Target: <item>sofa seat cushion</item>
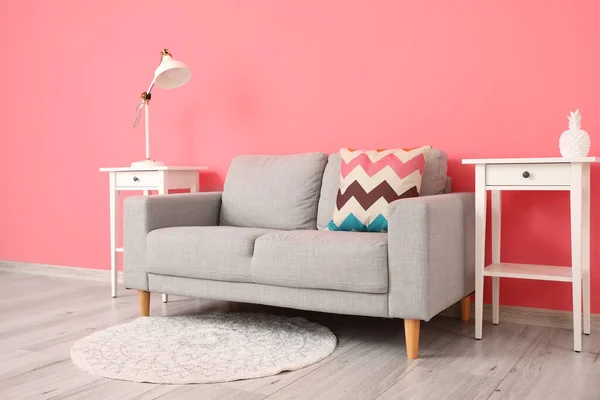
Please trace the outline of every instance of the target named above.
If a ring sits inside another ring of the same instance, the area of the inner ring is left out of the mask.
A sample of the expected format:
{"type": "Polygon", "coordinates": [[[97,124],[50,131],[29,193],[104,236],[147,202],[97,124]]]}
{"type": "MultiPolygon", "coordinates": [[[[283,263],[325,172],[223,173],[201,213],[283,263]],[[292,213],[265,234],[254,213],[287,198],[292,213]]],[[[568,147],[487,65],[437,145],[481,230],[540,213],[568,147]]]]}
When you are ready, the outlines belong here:
{"type": "Polygon", "coordinates": [[[373,233],[307,230],[309,231],[284,231],[269,233],[261,236],[256,240],[251,272],[253,282],[257,283],[298,288],[312,288],[369,293],[388,293],[387,233],[373,233]]]}
{"type": "Polygon", "coordinates": [[[176,227],[153,230],[147,236],[146,268],[149,273],[214,280],[245,282],[251,282],[250,268],[255,242],[258,237],[274,231],[260,228],[244,228],[221,226],[193,226],[189,227],[176,227]]]}

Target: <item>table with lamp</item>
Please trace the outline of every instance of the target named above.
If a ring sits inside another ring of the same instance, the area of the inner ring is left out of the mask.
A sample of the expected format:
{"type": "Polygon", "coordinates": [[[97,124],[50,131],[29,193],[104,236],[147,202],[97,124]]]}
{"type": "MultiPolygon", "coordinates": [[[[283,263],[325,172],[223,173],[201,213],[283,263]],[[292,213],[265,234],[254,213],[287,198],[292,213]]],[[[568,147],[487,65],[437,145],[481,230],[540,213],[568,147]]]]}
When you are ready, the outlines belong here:
{"type": "MultiPolygon", "coordinates": [[[[124,191],[143,191],[144,195],[149,195],[151,191],[156,191],[160,194],[167,194],[170,189],[189,189],[191,193],[199,191],[199,171],[208,169],[203,166],[176,166],[166,165],[162,162],[151,159],[150,155],[149,124],[149,106],[154,86],[165,89],[171,89],[179,87],[187,83],[191,75],[190,71],[184,63],[174,59],[168,49],[163,49],[161,53],[161,60],[147,91],[141,94],[142,101],[136,109],[137,115],[133,126],[136,127],[144,110],[146,159],[132,162],[130,166],[100,168],[100,172],[107,172],[109,176],[110,210],[111,291],[113,299],[117,296],[117,278],[118,270],[117,266],[118,254],[123,252],[123,247],[117,247],[117,234],[119,202],[119,192],[124,191]]],[[[162,294],[162,300],[166,303],[168,299],[167,294],[162,294]]]]}

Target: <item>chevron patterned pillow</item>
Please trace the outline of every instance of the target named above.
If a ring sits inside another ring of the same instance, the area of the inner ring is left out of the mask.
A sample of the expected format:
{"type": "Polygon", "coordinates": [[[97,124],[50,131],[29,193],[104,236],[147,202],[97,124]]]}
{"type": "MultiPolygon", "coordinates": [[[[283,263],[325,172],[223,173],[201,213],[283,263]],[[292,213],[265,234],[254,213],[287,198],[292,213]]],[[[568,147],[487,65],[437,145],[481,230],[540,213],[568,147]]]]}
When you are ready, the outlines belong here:
{"type": "Polygon", "coordinates": [[[342,159],[340,181],[333,217],[325,229],[332,231],[386,232],[388,228],[387,216],[390,203],[401,198],[418,197],[425,163],[425,156],[432,146],[424,146],[412,149],[368,150],[353,150],[344,148],[339,151],[342,159]]]}

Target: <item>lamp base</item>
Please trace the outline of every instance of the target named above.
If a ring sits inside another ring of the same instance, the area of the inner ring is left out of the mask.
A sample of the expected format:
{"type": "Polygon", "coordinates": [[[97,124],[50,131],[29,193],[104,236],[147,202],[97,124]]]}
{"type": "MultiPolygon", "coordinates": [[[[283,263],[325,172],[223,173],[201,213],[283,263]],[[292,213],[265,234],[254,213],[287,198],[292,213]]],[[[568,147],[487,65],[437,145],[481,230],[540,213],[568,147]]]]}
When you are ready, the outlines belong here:
{"type": "Polygon", "coordinates": [[[148,160],[138,161],[132,162],[131,165],[132,168],[140,168],[149,169],[155,167],[163,166],[166,165],[162,162],[153,160],[146,159],[148,160]]]}

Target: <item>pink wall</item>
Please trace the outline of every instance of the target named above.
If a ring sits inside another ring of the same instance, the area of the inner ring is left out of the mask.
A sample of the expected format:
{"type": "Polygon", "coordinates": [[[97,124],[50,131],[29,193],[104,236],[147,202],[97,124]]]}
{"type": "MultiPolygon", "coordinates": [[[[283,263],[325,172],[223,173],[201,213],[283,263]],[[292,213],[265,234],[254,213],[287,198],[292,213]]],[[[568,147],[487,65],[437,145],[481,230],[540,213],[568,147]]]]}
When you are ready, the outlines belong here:
{"type": "MultiPolygon", "coordinates": [[[[320,150],[330,152],[342,147],[375,148],[415,146],[427,143],[444,149],[450,156],[450,171],[457,190],[473,190],[473,168],[459,165],[462,157],[558,156],[558,137],[565,128],[567,112],[580,108],[584,116],[584,126],[592,135],[592,153],[600,154],[600,47],[600,3],[592,0],[549,2],[544,0],[491,2],[475,0],[455,1],[178,1],[105,1],[99,2],[24,0],[3,0],[0,6],[1,90],[0,179],[2,186],[0,259],[108,269],[108,178],[97,170],[102,166],[124,165],[143,156],[143,127],[131,128],[139,93],[145,89],[164,45],[193,69],[192,81],[182,89],[154,92],[152,122],[153,156],[170,163],[201,163],[213,170],[203,177],[205,190],[220,189],[230,159],[240,153],[288,153],[320,150]]],[[[510,193],[505,196],[503,256],[507,261],[570,264],[568,202],[566,193],[510,193]]],[[[566,284],[507,280],[502,287],[502,304],[569,309],[571,291],[566,284]]],[[[595,245],[592,252],[593,293],[600,293],[600,252],[595,245]]],[[[600,238],[600,211],[592,207],[592,243],[600,238]]],[[[600,198],[600,170],[593,168],[592,202],[600,198]]],[[[593,312],[600,313],[600,296],[593,296],[593,312]]]]}

